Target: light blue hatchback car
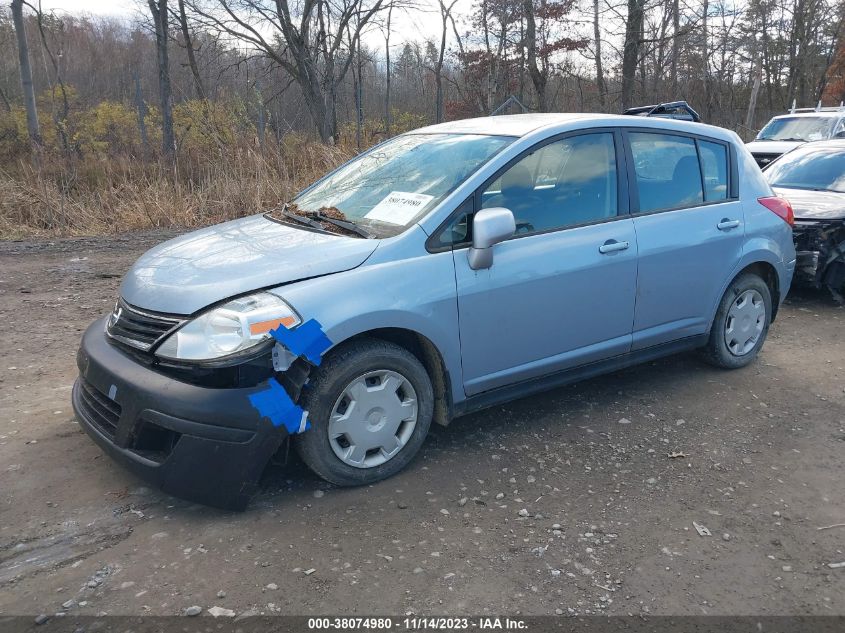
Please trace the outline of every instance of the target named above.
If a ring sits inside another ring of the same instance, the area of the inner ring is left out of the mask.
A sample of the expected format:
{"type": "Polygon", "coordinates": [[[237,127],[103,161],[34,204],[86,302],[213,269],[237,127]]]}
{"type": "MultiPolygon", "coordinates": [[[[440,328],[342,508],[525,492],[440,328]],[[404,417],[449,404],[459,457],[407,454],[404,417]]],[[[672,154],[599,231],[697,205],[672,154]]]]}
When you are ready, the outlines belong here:
{"type": "Polygon", "coordinates": [[[368,484],[390,476],[406,466],[421,447],[432,421],[445,425],[454,416],[683,350],[700,349],[707,360],[723,368],[740,368],[755,359],[790,285],[795,263],[789,203],[774,194],[738,137],[725,129],[674,120],[588,114],[544,114],[473,119],[432,126],[393,138],[348,162],[276,210],[200,230],[157,246],[141,257],[125,277],[113,314],[94,323],[83,336],[72,402],[81,424],[96,442],[135,473],[176,495],[227,508],[244,508],[271,458],[289,439],[315,473],[337,485],[368,484]]]}

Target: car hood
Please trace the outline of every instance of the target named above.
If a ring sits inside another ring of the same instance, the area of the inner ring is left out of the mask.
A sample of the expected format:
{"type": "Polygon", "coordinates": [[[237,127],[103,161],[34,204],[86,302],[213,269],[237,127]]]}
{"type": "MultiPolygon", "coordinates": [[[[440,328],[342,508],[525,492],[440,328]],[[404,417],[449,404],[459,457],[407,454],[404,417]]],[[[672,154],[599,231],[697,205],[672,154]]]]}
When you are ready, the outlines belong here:
{"type": "Polygon", "coordinates": [[[775,154],[779,155],[792,150],[799,146],[804,144],[804,142],[786,141],[753,141],[746,144],[746,148],[754,155],[761,154],[775,154]]]}
{"type": "Polygon", "coordinates": [[[123,279],[120,291],[124,301],[146,310],[175,314],[191,314],[211,304],[232,296],[307,278],[349,270],[362,264],[376,249],[379,241],[323,233],[281,224],[259,215],[239,219],[189,233],[158,245],[140,257],[123,279]]]}
{"type": "Polygon", "coordinates": [[[789,201],[793,208],[795,219],[802,219],[827,220],[845,219],[845,194],[828,191],[817,191],[778,187],[773,187],[775,192],[789,201]]]}

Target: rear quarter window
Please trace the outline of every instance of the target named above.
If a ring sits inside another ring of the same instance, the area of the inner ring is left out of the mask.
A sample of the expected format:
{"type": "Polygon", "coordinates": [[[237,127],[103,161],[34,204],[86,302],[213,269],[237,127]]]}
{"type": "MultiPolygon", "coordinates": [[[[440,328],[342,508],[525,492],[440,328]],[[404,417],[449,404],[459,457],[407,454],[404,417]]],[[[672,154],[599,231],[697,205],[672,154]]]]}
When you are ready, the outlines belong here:
{"type": "Polygon", "coordinates": [[[715,201],[728,199],[728,158],[727,147],[722,144],[706,141],[698,141],[704,184],[705,201],[715,201]]]}

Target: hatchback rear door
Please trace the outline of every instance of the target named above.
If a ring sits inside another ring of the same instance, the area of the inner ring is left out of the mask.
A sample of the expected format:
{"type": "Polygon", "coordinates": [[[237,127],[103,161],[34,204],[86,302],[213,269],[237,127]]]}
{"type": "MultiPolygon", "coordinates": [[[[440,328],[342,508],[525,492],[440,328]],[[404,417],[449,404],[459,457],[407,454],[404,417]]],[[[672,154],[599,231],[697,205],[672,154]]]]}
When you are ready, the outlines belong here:
{"type": "Polygon", "coordinates": [[[744,218],[730,145],[722,141],[678,133],[639,128],[627,130],[625,134],[631,195],[631,208],[639,249],[638,282],[632,346],[634,350],[706,333],[722,289],[741,257],[744,241],[744,218]]]}

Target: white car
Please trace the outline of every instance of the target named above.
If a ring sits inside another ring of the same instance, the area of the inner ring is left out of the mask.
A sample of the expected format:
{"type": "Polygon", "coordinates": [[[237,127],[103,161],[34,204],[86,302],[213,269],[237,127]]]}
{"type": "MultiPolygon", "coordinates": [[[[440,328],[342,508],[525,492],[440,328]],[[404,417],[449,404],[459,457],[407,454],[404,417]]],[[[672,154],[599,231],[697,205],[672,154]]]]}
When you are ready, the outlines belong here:
{"type": "Polygon", "coordinates": [[[806,142],[845,137],[845,108],[841,107],[792,109],[788,114],[773,117],[758,134],[754,141],[746,144],[759,166],[764,167],[783,154],[792,150],[806,142]]]}

